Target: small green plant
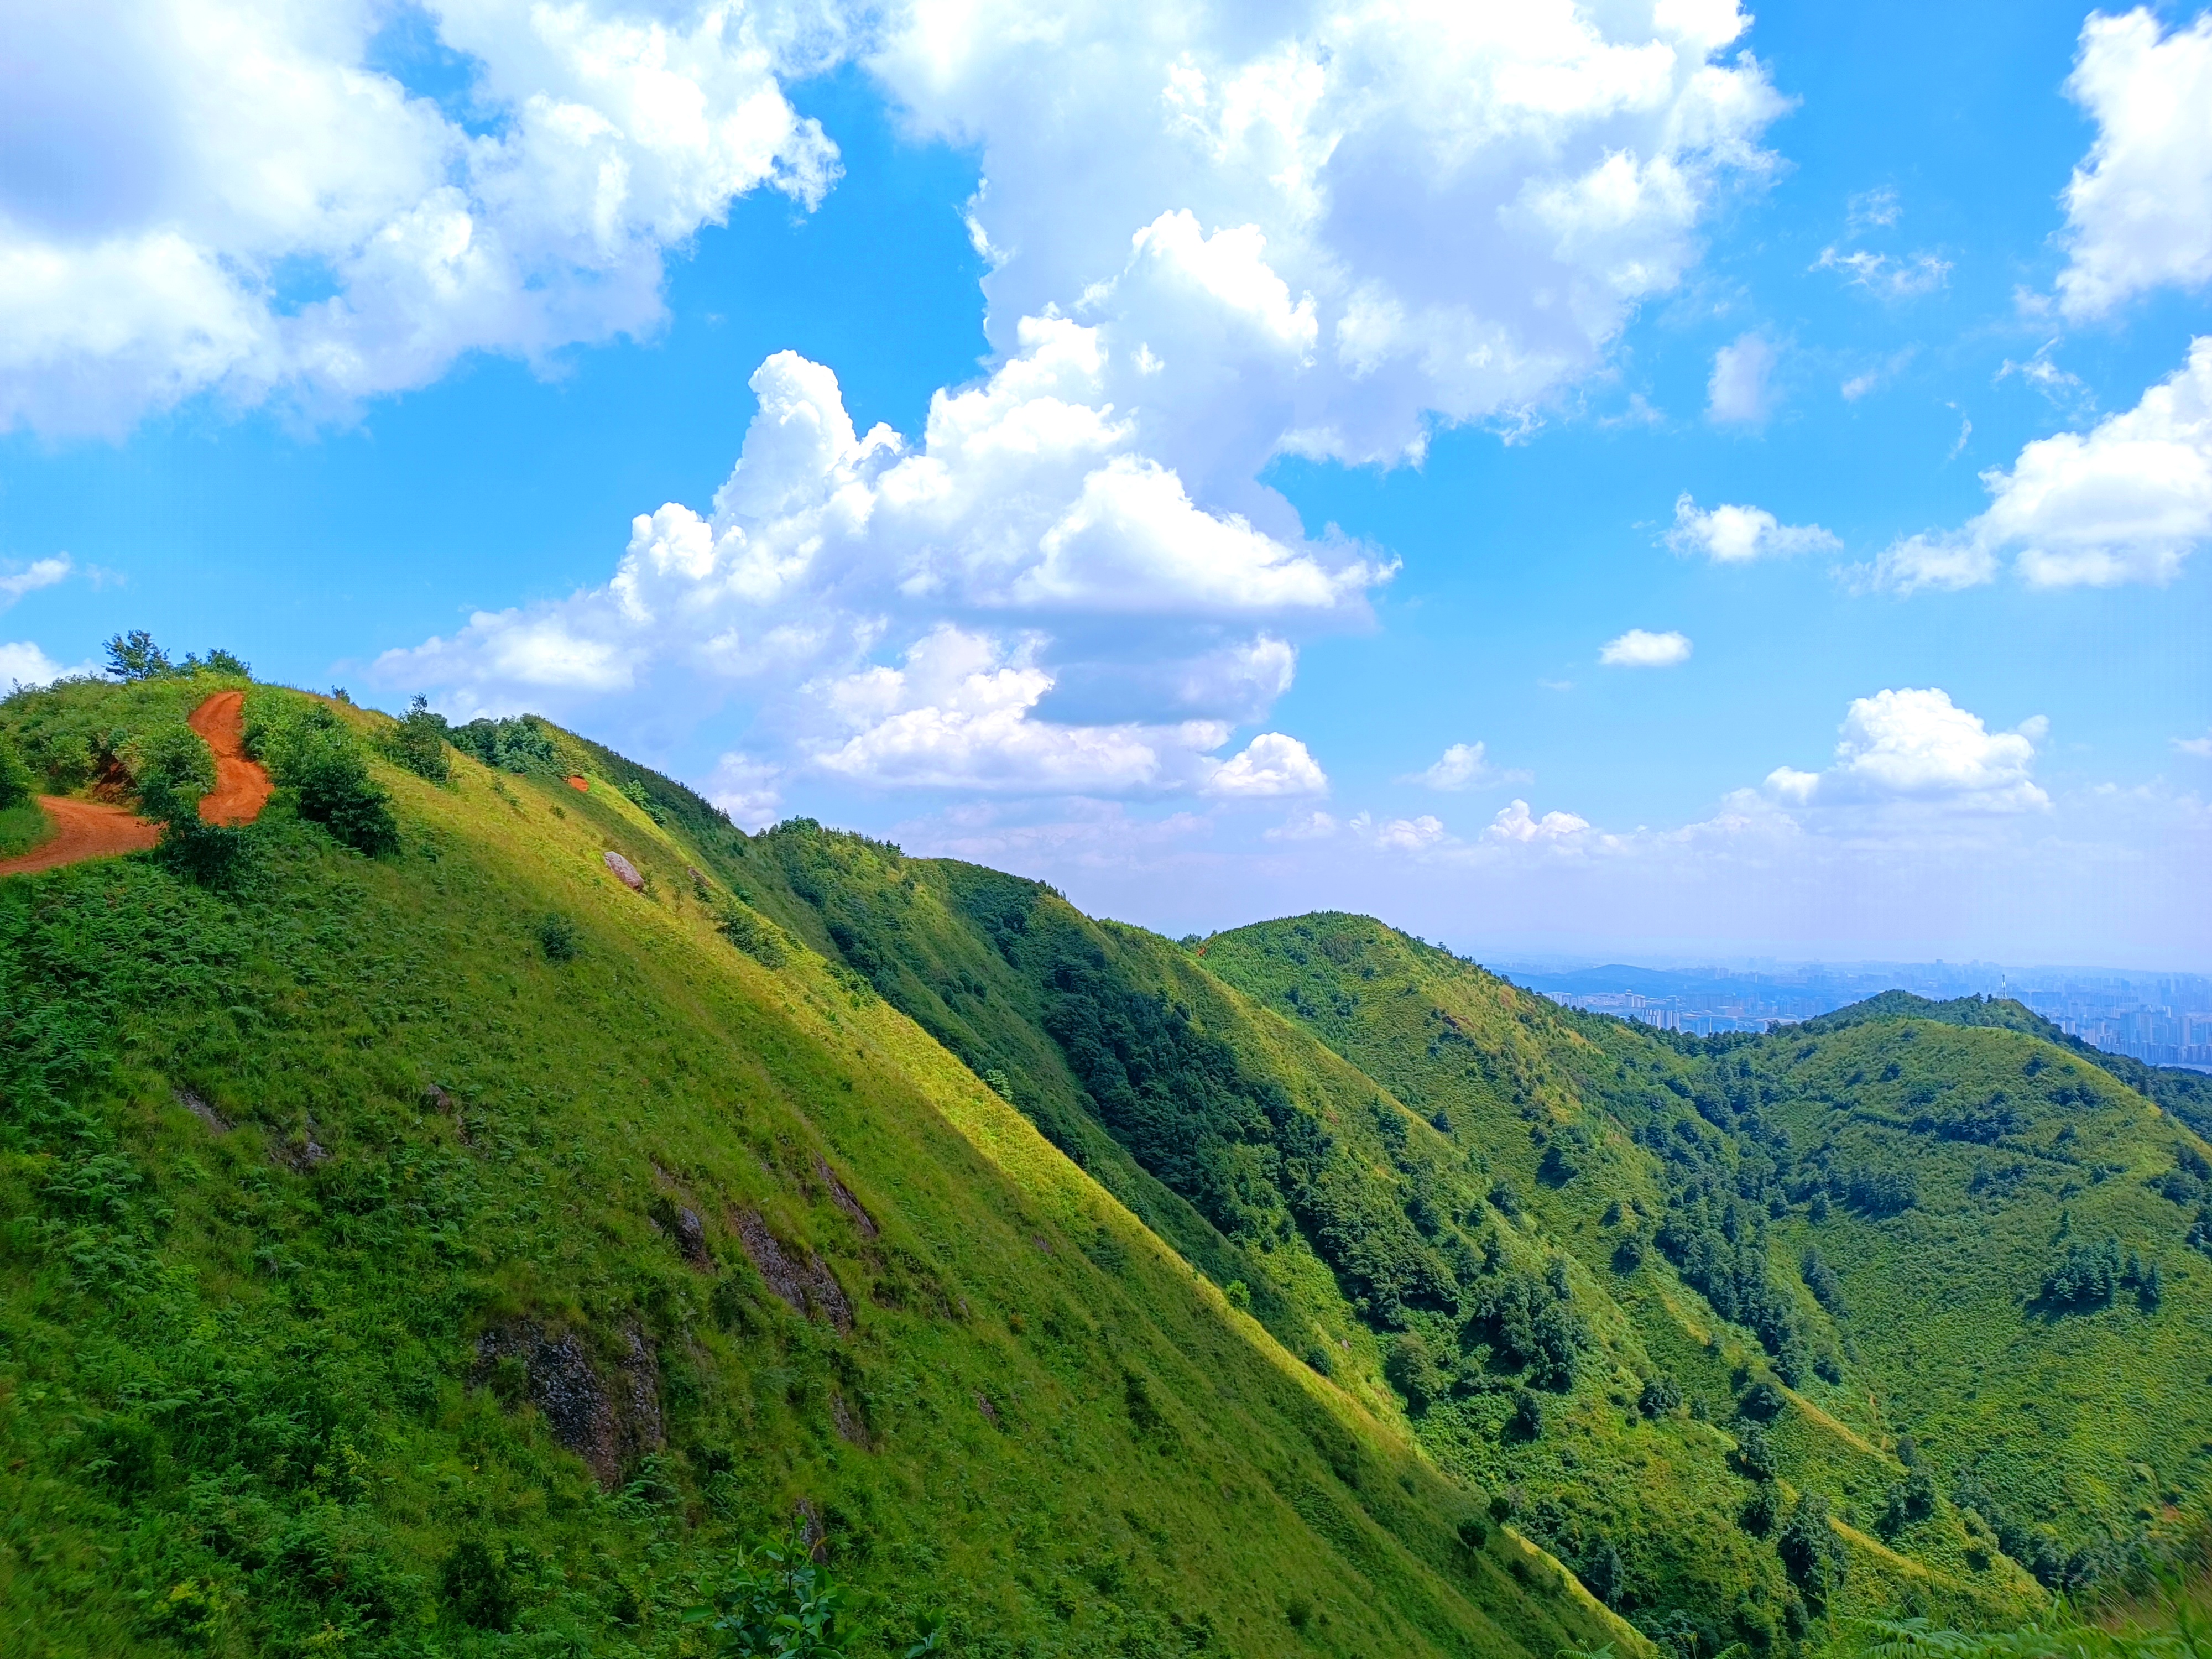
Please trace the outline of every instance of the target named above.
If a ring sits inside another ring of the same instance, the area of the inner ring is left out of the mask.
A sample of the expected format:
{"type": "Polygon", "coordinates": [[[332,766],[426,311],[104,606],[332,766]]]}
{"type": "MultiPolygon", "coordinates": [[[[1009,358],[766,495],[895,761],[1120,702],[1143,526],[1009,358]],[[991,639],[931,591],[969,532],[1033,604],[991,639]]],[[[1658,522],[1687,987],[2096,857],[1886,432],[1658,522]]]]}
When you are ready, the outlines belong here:
{"type": "MultiPolygon", "coordinates": [[[[816,1559],[803,1522],[784,1540],[757,1544],[738,1553],[730,1572],[708,1604],[686,1610],[683,1622],[702,1629],[713,1645],[711,1651],[731,1659],[844,1659],[849,1596],[816,1559]]],[[[939,1640],[933,1629],[909,1653],[933,1651],[939,1640]]]]}
{"type": "Polygon", "coordinates": [[[325,825],[337,840],[373,857],[397,851],[400,841],[387,796],[369,775],[367,762],[351,730],[325,707],[306,702],[264,722],[258,709],[250,711],[248,739],[268,767],[274,782],[292,793],[300,817],[325,825]]]}
{"type": "Polygon", "coordinates": [[[504,1562],[477,1538],[465,1539],[446,1559],[440,1571],[440,1591],[447,1606],[464,1624],[475,1629],[502,1632],[511,1629],[517,1610],[517,1599],[504,1562]]]}
{"type": "Polygon", "coordinates": [[[571,919],[561,913],[549,913],[538,924],[537,938],[547,958],[555,963],[568,963],[578,955],[579,944],[578,929],[571,919]]]}

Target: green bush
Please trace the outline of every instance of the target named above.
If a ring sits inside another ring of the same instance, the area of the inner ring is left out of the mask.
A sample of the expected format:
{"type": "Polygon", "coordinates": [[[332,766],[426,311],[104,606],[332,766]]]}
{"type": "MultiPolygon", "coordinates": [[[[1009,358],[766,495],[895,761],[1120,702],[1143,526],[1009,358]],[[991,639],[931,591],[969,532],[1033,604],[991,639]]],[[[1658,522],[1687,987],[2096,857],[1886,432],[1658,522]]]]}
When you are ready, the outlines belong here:
{"type": "Polygon", "coordinates": [[[538,925],[537,936],[547,959],[556,963],[566,963],[574,959],[578,952],[578,930],[571,918],[558,913],[551,913],[544,917],[538,925]]]}
{"type": "Polygon", "coordinates": [[[447,740],[448,728],[445,719],[429,709],[426,697],[417,695],[411,702],[407,714],[385,738],[381,745],[387,757],[397,764],[431,781],[441,784],[448,781],[451,772],[447,740]]]}
{"type": "Polygon", "coordinates": [[[143,816],[158,823],[198,823],[199,800],[216,787],[216,775],[214,757],[204,740],[182,722],[156,726],[133,741],[125,757],[135,782],[143,816]]]}
{"type": "Polygon", "coordinates": [[[3,737],[0,737],[0,810],[16,805],[30,799],[35,791],[35,778],[15,744],[3,737]]]}
{"type": "Polygon", "coordinates": [[[399,837],[387,796],[369,775],[366,759],[351,730],[321,704],[294,702],[295,706],[264,719],[265,705],[249,707],[248,742],[267,765],[275,783],[292,793],[300,817],[324,825],[340,842],[373,857],[398,850],[399,837]]]}

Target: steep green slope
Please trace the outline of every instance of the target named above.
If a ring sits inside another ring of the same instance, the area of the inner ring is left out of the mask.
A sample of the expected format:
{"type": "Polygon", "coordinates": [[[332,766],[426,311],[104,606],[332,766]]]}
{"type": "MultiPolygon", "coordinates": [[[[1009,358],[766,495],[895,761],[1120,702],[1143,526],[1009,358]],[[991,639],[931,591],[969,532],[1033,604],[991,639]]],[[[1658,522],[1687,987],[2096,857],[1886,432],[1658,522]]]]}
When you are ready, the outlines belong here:
{"type": "MultiPolygon", "coordinates": [[[[839,1568],[877,1599],[860,1652],[901,1650],[925,1608],[949,1613],[957,1653],[1537,1654],[1635,1638],[1509,1534],[1469,1524],[1486,1494],[1438,1473],[1393,1425],[1285,1353],[926,1034],[857,980],[736,903],[715,872],[762,857],[645,778],[631,799],[565,734],[544,733],[551,762],[501,774],[457,756],[444,788],[370,759],[397,811],[400,850],[371,860],[342,847],[280,790],[228,889],[195,886],[150,856],[83,865],[0,886],[0,1645],[10,1652],[682,1653],[696,1639],[677,1621],[743,1536],[806,1516],[839,1568]],[[642,892],[616,881],[605,851],[642,872],[642,892]],[[596,772],[581,794],[556,774],[596,772]]],[[[167,683],[18,696],[0,707],[0,728],[82,731],[126,781],[134,735],[208,687],[167,683]]],[[[389,724],[340,707],[341,726],[374,738],[389,724]]],[[[285,698],[258,692],[263,730],[285,698]]]]}
{"type": "Polygon", "coordinates": [[[2187,1241],[2212,1238],[2203,1202],[2203,1153],[2191,1133],[2103,1069],[2039,1039],[2016,1004],[1955,1007],[1890,999],[1765,1038],[1681,1039],[1566,1011],[1365,919],[1328,915],[1245,928],[1207,942],[1208,967],[1303,1024],[1523,1186],[1535,1222],[1601,1273],[1646,1345],[1686,1389],[1717,1404],[1770,1376],[1778,1414],[1763,1431],[1786,1480],[1820,1493],[1857,1529],[1847,1583],[1886,1570],[1884,1545],[1952,1582],[1980,1583],[2007,1572],[2005,1551],[2051,1584],[2077,1585],[2126,1558],[2136,1534],[2203,1500],[2202,1463],[2211,1395],[2200,1358],[2212,1280],[2187,1241]],[[2045,1291],[2053,1271],[2089,1285],[2063,1304],[2045,1291]],[[2121,1241],[2103,1279],[2106,1237],[2121,1241]]]}
{"type": "MultiPolygon", "coordinates": [[[[1326,1025],[1358,1023],[1363,1006],[1390,1010],[1370,1048],[1329,1047],[1267,1013],[1182,948],[1144,932],[1085,919],[1048,888],[966,865],[904,859],[895,848],[797,823],[756,839],[742,855],[746,891],[935,1034],[1263,1320],[1286,1346],[1383,1413],[1401,1412],[1433,1461],[1473,1487],[1508,1490],[1531,1529],[1648,1631],[1710,1650],[1727,1639],[1785,1639],[1823,1601],[1837,1611],[1919,1602],[1972,1618],[2013,1618],[2037,1598],[2033,1586],[2002,1559],[1970,1571],[1956,1516],[1909,1561],[1868,1540],[1849,1589],[1828,1595],[1737,1522],[1764,1486],[1739,1472],[1735,1437],[1690,1416],[1679,1391],[1704,1395],[1708,1414],[1729,1418],[1745,1355],[1684,1314],[1641,1323],[1620,1300],[1599,1212],[1553,1202],[1551,1169],[1528,1133],[1540,1115],[1581,1158],[1613,1157],[1653,1216],[1666,1190],[1616,1127],[1608,1153],[1553,1079],[1562,1028],[1529,1032],[1511,1018],[1474,1038],[1405,986],[1371,984],[1372,963],[1332,962],[1328,987],[1247,987],[1326,1025]],[[1425,1075],[1443,1050],[1454,1054],[1445,1084],[1425,1075]],[[1455,1095],[1471,1066],[1482,1087],[1455,1095]]],[[[1835,1425],[1798,1463],[1848,1472],[1850,1494],[1876,1497],[1905,1473],[1887,1455],[1835,1425]]],[[[1694,1298],[1659,1265],[1633,1294],[1686,1308],[1694,1298]]],[[[1605,1056],[1574,1038],[1592,1068],[1605,1056]]]]}

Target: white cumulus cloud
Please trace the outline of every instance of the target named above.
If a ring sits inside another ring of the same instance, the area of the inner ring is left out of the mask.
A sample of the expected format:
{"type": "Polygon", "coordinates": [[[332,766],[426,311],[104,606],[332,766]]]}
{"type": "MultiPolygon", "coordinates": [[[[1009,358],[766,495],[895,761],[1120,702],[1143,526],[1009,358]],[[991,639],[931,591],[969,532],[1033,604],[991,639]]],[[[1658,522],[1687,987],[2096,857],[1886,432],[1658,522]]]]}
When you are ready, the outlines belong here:
{"type": "Polygon", "coordinates": [[[767,185],[811,206],[835,180],[836,147],[784,100],[778,73],[820,62],[820,27],[803,36],[768,12],[733,3],[684,3],[642,12],[597,1],[435,0],[418,9],[356,3],[302,8],[267,0],[86,0],[69,6],[13,6],[0,15],[0,428],[119,434],[142,416],[207,391],[242,404],[282,392],[317,410],[431,382],[464,353],[485,349],[538,361],[567,344],[650,331],[659,321],[662,253],[723,216],[733,198],[767,185]],[[404,84],[410,23],[466,67],[470,89],[451,108],[404,84]]]}
{"type": "Polygon", "coordinates": [[[33,641],[0,642],[0,683],[10,685],[40,686],[48,684],[66,672],[33,641]]]}
{"type": "Polygon", "coordinates": [[[2212,13],[2169,33],[2149,8],[2141,7],[2119,16],[2094,12],[2082,25],[2078,60],[2065,89],[2096,125],[2097,133],[2087,157],[2074,172],[2065,194],[2069,264],[2057,280],[2061,308],[2075,319],[2100,315],[2134,295],[2166,284],[2196,289],[2212,278],[2212,13]]]}
{"type": "Polygon", "coordinates": [[[1677,498],[1674,526],[1665,538],[1668,546],[1679,554],[1700,553],[1719,563],[1748,562],[1759,558],[1838,550],[1842,544],[1831,532],[1816,525],[1784,526],[1772,513],[1753,507],[1725,504],[1701,512],[1686,491],[1677,498]]]}
{"type": "Polygon", "coordinates": [[[2206,735],[2191,738],[2176,738],[2172,740],[2173,745],[2178,751],[2200,758],[2212,759],[2212,732],[2208,732],[2206,735]]]}
{"type": "Polygon", "coordinates": [[[2049,723],[2039,715],[2011,732],[1989,732],[1980,716],[1957,707],[1942,690],[1888,690],[1851,702],[1844,720],[1832,763],[1819,773],[1779,767],[1765,780],[1769,793],[1785,802],[1803,806],[1911,801],[1984,811],[2010,811],[2049,806],[2049,798],[2031,776],[2037,744],[2046,735],[2049,723]]]}
{"type": "Polygon", "coordinates": [[[1363,841],[1382,851],[1417,852],[1431,848],[1449,840],[1445,826],[1437,817],[1424,814],[1412,818],[1377,819],[1364,811],[1352,819],[1351,828],[1363,841]]]}
{"type": "Polygon", "coordinates": [[[2194,339],[2185,367],[2147,392],[2134,409],[2107,417],[2087,432],[2064,432],[2027,444],[2011,470],[1994,469],[1981,475],[1992,505],[1959,531],[1913,536],[1887,550],[1864,574],[1870,585],[1897,592],[1967,587],[1994,580],[2003,555],[2012,553],[2018,572],[2032,586],[2050,587],[2166,582],[2177,575],[2190,552],[2212,537],[2212,335],[2194,339]]]}
{"type": "Polygon", "coordinates": [[[1675,666],[1688,659],[1693,651],[1691,641],[1678,631],[1655,632],[1633,628],[1602,646],[1598,658],[1601,665],[1637,668],[1660,668],[1675,666]]]}
{"type": "Polygon", "coordinates": [[[1327,793],[1328,778],[1302,742],[1277,732],[1256,735],[1244,750],[1207,771],[1202,788],[1206,793],[1233,799],[1250,799],[1327,793]]]}
{"type": "Polygon", "coordinates": [[[1589,822],[1577,815],[1561,811],[1548,811],[1540,817],[1533,816],[1527,801],[1516,799],[1498,812],[1483,833],[1492,842],[1518,844],[1560,842],[1569,841],[1590,830],[1589,822]]]}

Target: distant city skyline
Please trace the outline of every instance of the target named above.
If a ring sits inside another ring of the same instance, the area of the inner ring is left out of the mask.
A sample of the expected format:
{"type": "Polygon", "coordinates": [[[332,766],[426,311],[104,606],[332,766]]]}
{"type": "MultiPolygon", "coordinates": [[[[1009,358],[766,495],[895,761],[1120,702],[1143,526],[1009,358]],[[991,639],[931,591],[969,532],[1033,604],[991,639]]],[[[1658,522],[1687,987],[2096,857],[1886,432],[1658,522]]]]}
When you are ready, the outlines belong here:
{"type": "Polygon", "coordinates": [[[1671,967],[1551,959],[1487,963],[1494,971],[1565,1006],[1698,1035],[1764,1030],[1771,1024],[1796,1023],[1893,988],[1941,1000],[1976,994],[2008,997],[2095,1048],[2153,1064],[2212,1071],[2212,975],[2182,972],[1983,963],[1762,963],[1748,968],[1712,963],[1671,967]]]}

